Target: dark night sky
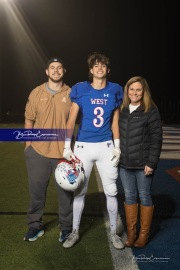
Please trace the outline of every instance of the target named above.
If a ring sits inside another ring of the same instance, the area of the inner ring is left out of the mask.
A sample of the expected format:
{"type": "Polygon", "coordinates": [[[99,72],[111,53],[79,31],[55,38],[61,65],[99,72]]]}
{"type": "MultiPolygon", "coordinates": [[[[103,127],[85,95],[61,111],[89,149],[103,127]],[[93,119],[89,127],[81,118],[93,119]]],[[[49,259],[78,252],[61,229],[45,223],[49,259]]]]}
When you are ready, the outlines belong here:
{"type": "Polygon", "coordinates": [[[65,80],[70,86],[79,81],[88,80],[88,73],[86,61],[89,53],[95,51],[100,51],[110,57],[111,63],[111,81],[118,82],[123,86],[131,76],[141,75],[147,78],[151,88],[153,97],[162,112],[163,116],[167,118],[169,114],[176,114],[175,121],[180,118],[180,114],[177,118],[180,95],[177,91],[178,75],[174,64],[178,64],[176,43],[178,26],[176,1],[156,0],[158,1],[148,0],[0,0],[0,97],[2,120],[4,119],[7,111],[23,115],[26,101],[31,89],[47,80],[44,72],[46,60],[55,55],[62,57],[66,63],[67,73],[65,80]]]}

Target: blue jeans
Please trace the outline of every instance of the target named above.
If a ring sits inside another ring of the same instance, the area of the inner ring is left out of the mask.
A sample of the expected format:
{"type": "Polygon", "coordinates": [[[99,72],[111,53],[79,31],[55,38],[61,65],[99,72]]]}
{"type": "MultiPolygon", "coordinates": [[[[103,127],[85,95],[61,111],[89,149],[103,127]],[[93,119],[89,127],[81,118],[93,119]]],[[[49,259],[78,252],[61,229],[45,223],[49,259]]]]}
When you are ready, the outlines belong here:
{"type": "Polygon", "coordinates": [[[122,167],[120,167],[120,176],[124,191],[125,195],[125,203],[129,205],[138,203],[138,195],[140,200],[140,204],[144,206],[151,206],[153,205],[151,193],[151,188],[153,179],[153,175],[148,175],[147,177],[144,173],[144,170],[134,169],[125,169],[122,167]]]}

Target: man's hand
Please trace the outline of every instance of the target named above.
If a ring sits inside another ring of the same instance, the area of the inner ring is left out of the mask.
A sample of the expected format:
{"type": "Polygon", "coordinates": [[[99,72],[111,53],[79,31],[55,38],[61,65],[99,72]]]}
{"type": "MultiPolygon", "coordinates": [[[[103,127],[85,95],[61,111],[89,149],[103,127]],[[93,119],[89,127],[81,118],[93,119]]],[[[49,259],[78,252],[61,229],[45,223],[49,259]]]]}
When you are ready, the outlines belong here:
{"type": "Polygon", "coordinates": [[[115,147],[112,152],[111,155],[110,161],[111,160],[113,162],[113,166],[116,167],[118,166],[120,159],[120,155],[121,153],[120,148],[117,148],[115,147]]]}
{"type": "Polygon", "coordinates": [[[113,161],[113,166],[116,167],[118,166],[120,159],[121,150],[120,149],[120,139],[114,139],[114,147],[115,147],[112,152],[111,155],[111,156],[110,160],[113,161]]]}
{"type": "Polygon", "coordinates": [[[64,148],[63,155],[64,158],[70,161],[70,160],[75,159],[77,158],[75,156],[71,149],[71,140],[69,139],[68,141],[68,138],[65,142],[64,148]]]}
{"type": "Polygon", "coordinates": [[[66,147],[68,148],[64,148],[63,157],[68,160],[71,161],[69,160],[75,159],[76,159],[76,158],[70,147],[66,147]]]}

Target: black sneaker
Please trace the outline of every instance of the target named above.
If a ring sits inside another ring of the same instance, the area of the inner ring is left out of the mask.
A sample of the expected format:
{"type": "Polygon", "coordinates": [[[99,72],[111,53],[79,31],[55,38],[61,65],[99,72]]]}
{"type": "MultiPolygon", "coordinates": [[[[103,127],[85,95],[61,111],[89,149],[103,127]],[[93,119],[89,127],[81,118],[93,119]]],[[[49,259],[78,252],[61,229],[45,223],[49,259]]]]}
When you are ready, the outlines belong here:
{"type": "Polygon", "coordinates": [[[44,233],[44,231],[41,227],[41,229],[34,228],[30,228],[26,234],[24,238],[25,241],[36,241],[38,237],[41,237],[44,233]]]}
{"type": "Polygon", "coordinates": [[[63,243],[64,242],[65,242],[68,237],[72,231],[73,230],[62,230],[60,233],[59,242],[63,243]]]}

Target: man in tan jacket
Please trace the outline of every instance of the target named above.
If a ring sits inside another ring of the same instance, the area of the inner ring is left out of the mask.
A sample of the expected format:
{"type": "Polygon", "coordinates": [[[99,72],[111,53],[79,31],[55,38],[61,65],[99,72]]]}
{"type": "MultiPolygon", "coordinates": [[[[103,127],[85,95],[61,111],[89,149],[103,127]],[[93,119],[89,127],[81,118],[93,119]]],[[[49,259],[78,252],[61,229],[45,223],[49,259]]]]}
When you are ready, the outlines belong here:
{"type": "MultiPolygon", "coordinates": [[[[30,93],[25,110],[25,129],[40,129],[65,130],[71,104],[69,96],[70,91],[70,87],[64,83],[63,79],[66,72],[62,59],[58,57],[54,57],[48,60],[46,70],[46,74],[48,78],[47,82],[37,87],[30,93]]],[[[36,141],[32,140],[26,142],[25,154],[29,185],[30,201],[29,208],[27,214],[27,222],[29,229],[25,235],[24,240],[29,241],[34,241],[44,234],[44,230],[42,217],[45,205],[47,188],[49,183],[50,177],[53,172],[53,175],[59,159],[63,157],[64,140],[59,140],[55,141],[51,140],[47,141],[36,141]]],[[[59,207],[59,220],[61,231],[59,241],[63,243],[66,239],[66,236],[72,231],[72,210],[73,194],[64,190],[59,187],[55,180],[55,184],[57,188],[59,207]]]]}

